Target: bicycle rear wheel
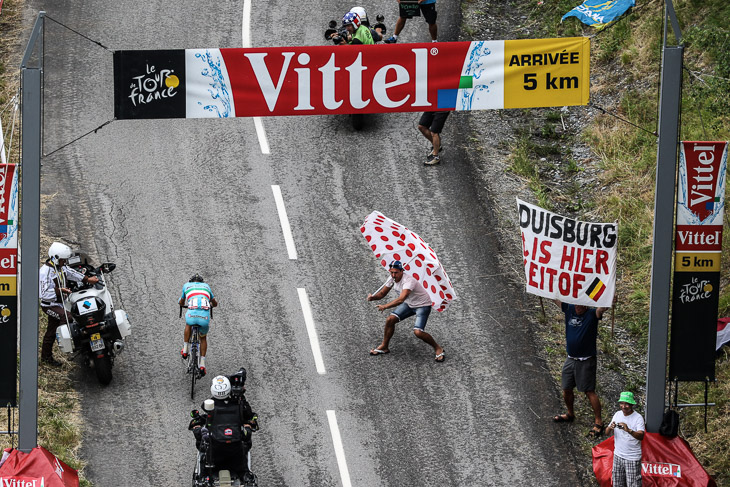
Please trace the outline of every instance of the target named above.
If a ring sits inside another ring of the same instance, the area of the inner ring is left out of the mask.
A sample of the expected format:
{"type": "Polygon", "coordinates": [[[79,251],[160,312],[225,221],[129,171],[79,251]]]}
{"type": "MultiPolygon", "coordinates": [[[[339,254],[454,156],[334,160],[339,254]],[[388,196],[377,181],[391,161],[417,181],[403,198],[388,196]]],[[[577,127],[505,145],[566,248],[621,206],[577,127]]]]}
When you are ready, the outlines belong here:
{"type": "Polygon", "coordinates": [[[193,333],[191,344],[191,352],[190,357],[191,363],[191,399],[194,399],[195,384],[198,377],[198,362],[199,340],[198,335],[197,328],[194,328],[193,333]]]}

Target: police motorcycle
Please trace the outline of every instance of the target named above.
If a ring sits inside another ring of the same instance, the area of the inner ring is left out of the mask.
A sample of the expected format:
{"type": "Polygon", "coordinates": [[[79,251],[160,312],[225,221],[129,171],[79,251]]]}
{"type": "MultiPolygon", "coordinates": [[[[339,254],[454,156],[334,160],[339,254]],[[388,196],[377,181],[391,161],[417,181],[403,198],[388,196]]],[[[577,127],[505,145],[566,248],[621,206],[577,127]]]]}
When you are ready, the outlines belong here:
{"type": "Polygon", "coordinates": [[[246,370],[242,367],[235,374],[228,376],[221,375],[214,378],[211,387],[213,398],[205,400],[202,406],[202,411],[196,410],[191,411],[191,419],[188,429],[194,433],[196,439],[197,457],[192,479],[192,487],[258,487],[257,478],[250,468],[251,434],[258,430],[258,418],[252,411],[244,395],[245,390],[246,370]],[[245,417],[249,417],[248,421],[241,420],[242,410],[245,417]]]}
{"type": "Polygon", "coordinates": [[[92,284],[78,284],[68,281],[68,285],[72,292],[63,301],[64,308],[71,314],[73,321],[59,326],[56,332],[56,339],[61,351],[72,355],[72,359],[81,355],[86,365],[92,364],[99,382],[103,385],[108,385],[112,379],[112,369],[115,356],[123,351],[126,339],[132,332],[126,311],[119,309],[115,309],[111,295],[105,283],[105,274],[111,273],[117,266],[113,263],[104,263],[98,267],[93,267],[83,255],[77,253],[68,258],[67,265],[87,276],[97,277],[99,282],[92,284]]]}
{"type": "MultiPolygon", "coordinates": [[[[384,23],[384,16],[379,13],[376,17],[376,23],[371,26],[364,7],[353,7],[348,14],[353,13],[357,14],[357,21],[370,29],[371,34],[375,43],[383,42],[387,29],[384,23]]],[[[347,29],[343,18],[343,23],[339,28],[336,20],[331,20],[328,27],[325,31],[324,36],[326,41],[332,41],[336,45],[345,44],[350,34],[347,29]]],[[[360,113],[355,113],[350,115],[352,125],[354,130],[358,131],[362,130],[364,123],[364,114],[360,113]]]]}

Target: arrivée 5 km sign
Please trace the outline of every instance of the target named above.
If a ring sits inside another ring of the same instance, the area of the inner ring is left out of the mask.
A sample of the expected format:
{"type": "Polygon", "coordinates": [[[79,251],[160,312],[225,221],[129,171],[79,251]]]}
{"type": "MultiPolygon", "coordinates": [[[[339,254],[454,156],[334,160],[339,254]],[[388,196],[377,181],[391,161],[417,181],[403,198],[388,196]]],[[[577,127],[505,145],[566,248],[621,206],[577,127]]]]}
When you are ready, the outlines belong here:
{"type": "Polygon", "coordinates": [[[369,46],[311,46],[299,47],[118,51],[114,52],[115,117],[119,119],[150,118],[223,118],[232,117],[423,111],[470,110],[585,105],[589,98],[589,38],[563,38],[553,39],[402,44],[369,46]]]}

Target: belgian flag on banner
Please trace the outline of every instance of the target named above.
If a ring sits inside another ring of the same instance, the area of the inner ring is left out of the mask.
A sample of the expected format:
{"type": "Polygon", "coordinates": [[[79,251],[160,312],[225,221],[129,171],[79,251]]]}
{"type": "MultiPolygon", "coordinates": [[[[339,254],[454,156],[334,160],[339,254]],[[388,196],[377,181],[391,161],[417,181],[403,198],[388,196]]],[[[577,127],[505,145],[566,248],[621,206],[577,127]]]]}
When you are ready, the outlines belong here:
{"type": "Polygon", "coordinates": [[[602,295],[606,288],[605,284],[597,277],[596,277],[592,283],[586,291],[586,295],[592,299],[592,300],[597,301],[602,295]]]}

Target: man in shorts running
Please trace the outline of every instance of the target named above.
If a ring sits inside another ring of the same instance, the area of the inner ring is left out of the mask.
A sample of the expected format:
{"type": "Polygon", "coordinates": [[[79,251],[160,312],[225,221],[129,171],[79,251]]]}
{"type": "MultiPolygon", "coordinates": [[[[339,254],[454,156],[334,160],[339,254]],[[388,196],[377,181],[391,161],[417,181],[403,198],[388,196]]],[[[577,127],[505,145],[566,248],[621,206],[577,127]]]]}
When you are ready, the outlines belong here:
{"type": "Polygon", "coordinates": [[[440,111],[436,112],[424,112],[420,118],[418,128],[427,140],[432,143],[432,148],[424,164],[427,165],[436,165],[440,163],[440,154],[442,147],[440,134],[444,126],[446,120],[450,112],[448,111],[440,111]]]}
{"type": "MultiPolygon", "coordinates": [[[[437,27],[436,20],[437,16],[436,5],[436,0],[418,0],[417,4],[418,8],[415,15],[422,15],[429,26],[429,32],[433,43],[437,41],[437,27]]],[[[384,41],[386,43],[396,43],[399,35],[404,27],[407,19],[415,14],[409,11],[410,5],[403,4],[398,0],[399,6],[399,17],[395,24],[394,35],[384,41]]]]}
{"type": "Polygon", "coordinates": [[[413,330],[415,335],[420,339],[432,346],[436,354],[435,361],[442,362],[445,357],[444,349],[434,340],[432,336],[424,331],[428,317],[431,311],[432,302],[430,297],[423,287],[411,276],[404,273],[401,261],[395,260],[390,263],[389,268],[390,276],[382,288],[373,295],[368,293],[367,301],[374,301],[382,299],[389,293],[391,289],[395,289],[398,294],[397,298],[385,304],[376,305],[379,311],[395,308],[386,319],[383,341],[375,348],[369,351],[371,355],[379,355],[389,353],[388,345],[393,335],[396,323],[414,315],[416,319],[413,330]]]}
{"type": "Polygon", "coordinates": [[[200,338],[200,355],[198,365],[203,375],[206,373],[205,361],[205,357],[207,350],[207,336],[209,329],[209,324],[211,313],[211,308],[218,305],[217,301],[214,297],[210,287],[197,272],[189,281],[183,285],[182,294],[179,300],[179,306],[187,306],[187,311],[185,315],[186,323],[183,348],[181,351],[181,356],[185,361],[188,357],[189,343],[192,331],[192,325],[198,325],[200,338]]]}

